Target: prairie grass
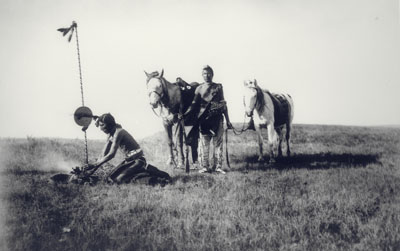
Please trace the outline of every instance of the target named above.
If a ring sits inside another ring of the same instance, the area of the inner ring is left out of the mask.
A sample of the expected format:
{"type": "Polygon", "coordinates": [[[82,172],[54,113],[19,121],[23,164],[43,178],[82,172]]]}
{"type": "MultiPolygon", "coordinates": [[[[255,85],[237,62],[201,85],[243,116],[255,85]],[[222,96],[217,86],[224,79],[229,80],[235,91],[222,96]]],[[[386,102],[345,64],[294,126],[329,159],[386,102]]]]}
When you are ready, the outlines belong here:
{"type": "MultiPolygon", "coordinates": [[[[312,125],[294,125],[292,137],[292,157],[279,159],[274,165],[257,162],[257,145],[255,132],[249,131],[237,137],[230,132],[228,145],[231,167],[226,175],[187,173],[165,165],[167,146],[161,133],[140,141],[149,162],[170,173],[173,178],[173,183],[164,187],[141,184],[109,185],[102,182],[94,186],[50,183],[48,177],[57,172],[67,172],[84,161],[82,140],[33,138],[0,140],[1,150],[3,235],[2,243],[6,250],[400,250],[400,130],[395,128],[312,125]]],[[[100,151],[103,141],[89,141],[89,155],[92,160],[100,151]]]]}

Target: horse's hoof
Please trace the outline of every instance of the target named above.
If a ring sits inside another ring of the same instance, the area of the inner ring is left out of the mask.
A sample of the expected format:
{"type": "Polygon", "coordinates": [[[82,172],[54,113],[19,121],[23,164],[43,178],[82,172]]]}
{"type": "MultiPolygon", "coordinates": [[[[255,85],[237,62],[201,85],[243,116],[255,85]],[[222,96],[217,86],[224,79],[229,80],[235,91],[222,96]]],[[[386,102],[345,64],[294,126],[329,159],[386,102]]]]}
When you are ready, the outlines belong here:
{"type": "Polygon", "coordinates": [[[201,165],[200,166],[199,162],[195,161],[197,162],[192,163],[192,169],[200,169],[201,165]]]}
{"type": "Polygon", "coordinates": [[[175,163],[175,161],[171,158],[170,158],[166,161],[166,165],[174,165],[175,163]]]}
{"type": "Polygon", "coordinates": [[[258,162],[264,162],[264,158],[263,157],[259,157],[258,160],[258,162]]]}
{"type": "Polygon", "coordinates": [[[178,169],[184,169],[185,167],[185,162],[177,162],[179,163],[175,164],[175,168],[178,169]]]}
{"type": "Polygon", "coordinates": [[[268,162],[269,164],[273,164],[277,162],[276,161],[274,158],[270,158],[268,162]]]}

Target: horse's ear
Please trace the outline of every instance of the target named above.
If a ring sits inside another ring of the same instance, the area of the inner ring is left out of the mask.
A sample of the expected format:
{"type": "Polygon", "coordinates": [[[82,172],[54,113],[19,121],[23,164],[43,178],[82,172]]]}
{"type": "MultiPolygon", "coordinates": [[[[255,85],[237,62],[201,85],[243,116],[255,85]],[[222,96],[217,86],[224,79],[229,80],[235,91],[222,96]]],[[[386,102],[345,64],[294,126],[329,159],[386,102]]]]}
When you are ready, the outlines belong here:
{"type": "Polygon", "coordinates": [[[159,76],[161,78],[162,78],[164,73],[164,72],[163,68],[159,76]]]}
{"type": "Polygon", "coordinates": [[[146,74],[147,78],[151,77],[149,76],[151,75],[146,72],[146,71],[143,72],[146,74]]]}
{"type": "Polygon", "coordinates": [[[257,81],[258,80],[254,79],[254,86],[257,87],[258,86],[257,81]]]}

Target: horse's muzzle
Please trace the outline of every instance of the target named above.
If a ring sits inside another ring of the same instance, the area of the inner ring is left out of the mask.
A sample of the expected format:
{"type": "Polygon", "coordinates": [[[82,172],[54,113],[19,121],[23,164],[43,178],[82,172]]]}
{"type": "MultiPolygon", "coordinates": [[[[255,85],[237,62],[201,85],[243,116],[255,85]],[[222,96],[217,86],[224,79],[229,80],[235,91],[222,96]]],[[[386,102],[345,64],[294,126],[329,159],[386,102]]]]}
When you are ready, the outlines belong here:
{"type": "Polygon", "coordinates": [[[247,117],[252,117],[253,115],[253,111],[248,112],[247,110],[245,113],[247,117]]]}
{"type": "Polygon", "coordinates": [[[150,106],[154,109],[158,107],[158,102],[154,103],[150,103],[150,106]]]}

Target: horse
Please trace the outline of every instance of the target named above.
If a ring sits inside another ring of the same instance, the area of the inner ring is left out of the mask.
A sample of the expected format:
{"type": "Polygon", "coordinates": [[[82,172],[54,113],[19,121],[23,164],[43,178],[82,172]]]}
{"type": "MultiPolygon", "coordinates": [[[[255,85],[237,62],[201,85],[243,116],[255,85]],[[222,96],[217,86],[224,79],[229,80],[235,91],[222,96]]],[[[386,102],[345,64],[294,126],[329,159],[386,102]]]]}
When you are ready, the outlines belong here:
{"type": "Polygon", "coordinates": [[[243,99],[246,116],[252,120],[254,111],[255,109],[259,117],[255,119],[255,127],[258,137],[259,148],[258,151],[258,161],[263,161],[263,138],[261,133],[261,129],[266,127],[268,134],[268,140],[270,151],[269,158],[270,156],[269,162],[271,163],[275,162],[274,146],[279,138],[278,147],[278,157],[282,157],[282,149],[283,127],[286,126],[287,157],[291,155],[290,147],[291,127],[294,114],[294,106],[292,97],[288,94],[274,94],[266,90],[261,89],[258,85],[256,79],[252,80],[248,80],[244,81],[244,95],[243,99]]]}
{"type": "Polygon", "coordinates": [[[179,168],[185,160],[183,152],[183,139],[185,139],[186,149],[186,171],[189,172],[188,150],[188,146],[191,146],[192,158],[193,163],[197,163],[198,157],[198,152],[197,152],[199,133],[197,127],[193,127],[187,135],[185,133],[185,127],[194,125],[196,122],[189,118],[183,118],[183,115],[193,101],[195,90],[199,84],[195,82],[189,84],[180,78],[177,78],[176,83],[171,83],[163,77],[164,69],[160,73],[156,72],[148,73],[145,71],[147,78],[146,82],[149,101],[153,111],[158,108],[159,112],[158,116],[162,118],[165,131],[167,136],[167,140],[169,148],[169,157],[167,161],[168,166],[172,164],[179,168]],[[177,166],[175,159],[174,154],[175,147],[173,137],[173,130],[174,124],[178,139],[177,141],[180,157],[180,162],[177,166]]]}

